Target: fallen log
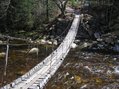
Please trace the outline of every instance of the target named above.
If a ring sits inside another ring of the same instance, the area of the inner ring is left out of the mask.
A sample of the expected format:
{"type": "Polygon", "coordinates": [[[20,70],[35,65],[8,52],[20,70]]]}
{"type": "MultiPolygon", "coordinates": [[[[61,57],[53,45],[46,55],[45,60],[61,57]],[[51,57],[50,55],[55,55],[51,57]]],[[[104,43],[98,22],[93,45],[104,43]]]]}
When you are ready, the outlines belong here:
{"type": "Polygon", "coordinates": [[[8,36],[0,34],[0,38],[4,39],[15,40],[27,41],[28,42],[30,40],[26,39],[20,38],[8,36]]]}

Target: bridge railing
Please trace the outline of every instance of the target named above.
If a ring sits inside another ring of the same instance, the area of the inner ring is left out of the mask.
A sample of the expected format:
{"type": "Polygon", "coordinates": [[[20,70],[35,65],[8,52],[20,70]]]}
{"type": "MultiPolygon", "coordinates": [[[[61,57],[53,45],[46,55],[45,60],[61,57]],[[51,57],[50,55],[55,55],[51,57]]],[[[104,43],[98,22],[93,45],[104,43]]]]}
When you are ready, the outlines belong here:
{"type": "Polygon", "coordinates": [[[46,76],[44,77],[46,78],[42,79],[43,78],[39,79],[39,83],[40,82],[38,87],[40,87],[37,89],[41,88],[39,89],[43,88],[43,87],[48,81],[60,66],[62,63],[64,59],[68,53],[71,47],[72,42],[73,43],[77,33],[80,20],[80,15],[75,15],[75,17],[72,23],[71,28],[70,28],[68,33],[63,41],[55,51],[54,51],[46,58],[41,62],[38,64],[28,72],[19,78],[15,80],[9,84],[1,88],[2,89],[27,89],[23,87],[25,86],[21,86],[21,88],[18,88],[18,87],[22,82],[22,84],[25,83],[26,79],[27,80],[34,75],[36,74],[34,73],[38,73],[38,71],[42,69],[43,66],[48,65],[50,64],[47,62],[53,60],[54,63],[51,63],[51,67],[50,68],[45,75],[42,76],[46,76]],[[52,71],[52,72],[50,71],[51,69],[52,71]]]}

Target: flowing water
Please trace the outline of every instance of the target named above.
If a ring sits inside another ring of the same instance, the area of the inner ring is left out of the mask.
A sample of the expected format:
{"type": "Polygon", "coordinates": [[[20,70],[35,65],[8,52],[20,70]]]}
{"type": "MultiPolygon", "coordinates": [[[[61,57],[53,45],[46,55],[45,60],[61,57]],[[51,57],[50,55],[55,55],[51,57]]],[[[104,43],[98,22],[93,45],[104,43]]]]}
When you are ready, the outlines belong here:
{"type": "MultiPolygon", "coordinates": [[[[55,47],[51,45],[40,45],[36,46],[38,45],[31,46],[27,44],[24,44],[24,45],[13,47],[15,46],[10,46],[8,57],[8,62],[6,71],[6,75],[4,74],[5,70],[5,57],[2,57],[1,55],[0,60],[0,87],[11,82],[21,76],[27,72],[37,64],[40,62],[52,52],[56,47],[55,47]],[[28,54],[28,51],[32,48],[34,47],[38,47],[39,49],[38,57],[36,54],[28,54]]],[[[6,52],[6,46],[1,46],[0,49],[0,53],[2,52],[6,52]]]]}
{"type": "Polygon", "coordinates": [[[58,70],[52,78],[48,83],[46,87],[43,89],[119,89],[119,55],[117,54],[110,54],[103,52],[104,53],[94,52],[81,51],[81,46],[79,46],[75,49],[72,49],[67,57],[64,61],[60,68],[58,70]]]}

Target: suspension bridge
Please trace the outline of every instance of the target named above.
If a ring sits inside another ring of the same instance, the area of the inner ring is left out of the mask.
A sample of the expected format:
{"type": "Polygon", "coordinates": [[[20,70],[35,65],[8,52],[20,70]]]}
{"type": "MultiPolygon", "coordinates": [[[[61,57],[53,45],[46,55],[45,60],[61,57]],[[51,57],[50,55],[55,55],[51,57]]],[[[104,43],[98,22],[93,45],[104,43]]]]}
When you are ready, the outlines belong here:
{"type": "Polygon", "coordinates": [[[48,81],[54,74],[60,66],[62,63],[64,59],[70,50],[71,48],[71,46],[75,39],[78,29],[80,21],[80,15],[75,15],[74,19],[68,33],[61,44],[60,43],[59,47],[55,50],[47,57],[41,62],[38,64],[28,72],[19,78],[15,80],[9,84],[6,85],[1,88],[0,89],[43,89],[43,88],[48,81]]]}

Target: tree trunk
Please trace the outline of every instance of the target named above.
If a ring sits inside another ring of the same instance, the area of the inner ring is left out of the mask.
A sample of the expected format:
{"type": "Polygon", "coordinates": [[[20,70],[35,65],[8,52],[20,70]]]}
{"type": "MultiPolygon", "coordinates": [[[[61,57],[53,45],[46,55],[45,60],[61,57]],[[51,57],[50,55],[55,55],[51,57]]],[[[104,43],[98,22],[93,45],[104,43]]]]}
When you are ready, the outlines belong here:
{"type": "Polygon", "coordinates": [[[60,9],[61,13],[60,16],[64,18],[65,16],[65,9],[60,9]]]}
{"type": "Polygon", "coordinates": [[[49,19],[49,8],[48,10],[49,6],[49,2],[48,4],[49,0],[46,0],[46,18],[48,23],[49,19]]]}
{"type": "Polygon", "coordinates": [[[60,3],[59,4],[57,0],[53,0],[56,4],[60,10],[61,12],[60,16],[63,17],[65,17],[65,11],[67,3],[69,0],[61,1],[59,0],[60,3]]]}

